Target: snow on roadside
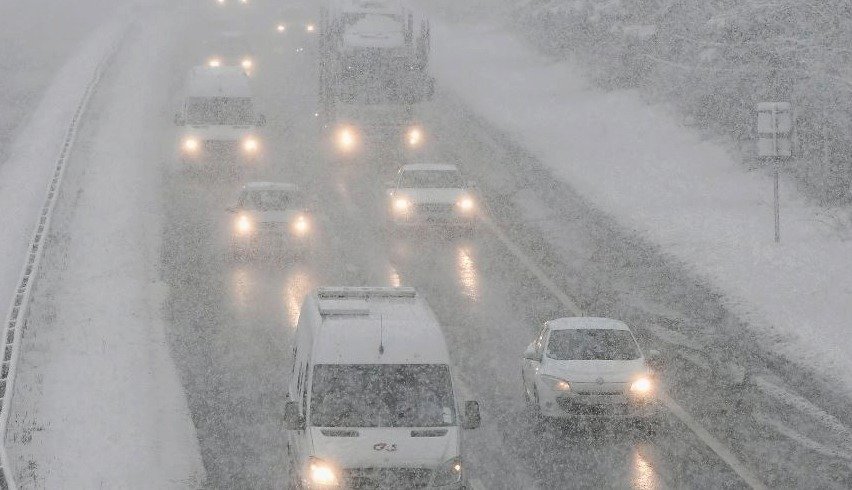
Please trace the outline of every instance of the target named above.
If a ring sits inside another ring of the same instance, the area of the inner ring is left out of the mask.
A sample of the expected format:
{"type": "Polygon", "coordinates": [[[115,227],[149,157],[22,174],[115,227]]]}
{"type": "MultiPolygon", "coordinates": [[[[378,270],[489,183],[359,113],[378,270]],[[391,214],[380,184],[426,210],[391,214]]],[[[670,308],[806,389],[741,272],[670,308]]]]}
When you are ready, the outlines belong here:
{"type": "MultiPolygon", "coordinates": [[[[162,308],[166,288],[158,279],[161,228],[159,147],[150,143],[161,139],[164,120],[156,109],[169,103],[169,66],[162,64],[176,29],[173,18],[163,11],[137,23],[94,95],[69,162],[24,337],[8,435],[6,441],[18,484],[23,487],[69,488],[199,488],[204,482],[204,472],[196,435],[174,363],[168,352],[162,308]]],[[[24,145],[34,165],[54,162],[57,154],[50,148],[40,151],[32,142],[51,142],[55,126],[64,131],[71,118],[62,111],[64,102],[76,103],[97,62],[128,26],[127,19],[115,21],[94,34],[81,53],[69,62],[43,102],[44,119],[37,117],[24,145]]],[[[21,183],[36,181],[42,176],[32,168],[28,175],[21,171],[21,183]]]]}
{"type": "Polygon", "coordinates": [[[847,239],[849,225],[826,218],[826,212],[807,203],[786,183],[782,183],[782,245],[773,242],[771,177],[762,172],[749,172],[727,152],[725,145],[703,140],[696,132],[682,126],[675,115],[662,106],[647,105],[635,91],[604,92],[592,87],[582,76],[582,68],[569,61],[555,62],[542,56],[503,29],[485,25],[452,25],[433,22],[434,72],[440,86],[456,93],[483,117],[515,137],[559,177],[600,208],[690,266],[725,293],[727,304],[767,339],[773,349],[841,381],[844,394],[852,396],[852,338],[847,334],[852,316],[852,242],[847,239]]]}

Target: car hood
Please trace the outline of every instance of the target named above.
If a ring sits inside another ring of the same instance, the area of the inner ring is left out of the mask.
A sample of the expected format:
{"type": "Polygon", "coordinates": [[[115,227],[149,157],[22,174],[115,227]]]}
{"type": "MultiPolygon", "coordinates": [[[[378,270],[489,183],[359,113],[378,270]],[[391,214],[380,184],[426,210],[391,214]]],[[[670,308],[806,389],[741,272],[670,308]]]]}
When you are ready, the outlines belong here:
{"type": "Polygon", "coordinates": [[[310,435],[313,447],[313,456],[326,460],[342,468],[375,467],[434,467],[458,455],[459,451],[459,427],[425,428],[329,428],[309,427],[310,435]],[[352,431],[349,436],[341,435],[346,431],[352,431]]]}
{"type": "Polygon", "coordinates": [[[413,204],[455,204],[461,196],[469,194],[466,189],[435,189],[426,188],[422,189],[404,188],[395,191],[394,195],[407,197],[413,204]]]}
{"type": "Polygon", "coordinates": [[[253,134],[253,127],[248,125],[244,126],[220,125],[201,125],[199,126],[190,126],[185,132],[187,136],[193,136],[202,140],[208,141],[213,140],[239,140],[245,137],[253,134]]]}
{"type": "Polygon", "coordinates": [[[601,380],[605,383],[626,383],[647,372],[643,358],[628,361],[620,360],[615,361],[609,360],[579,361],[575,360],[568,361],[549,359],[548,357],[542,367],[541,374],[556,377],[570,382],[591,383],[601,380]]]}
{"type": "Polygon", "coordinates": [[[249,213],[256,222],[261,223],[289,223],[302,213],[296,210],[277,210],[275,211],[250,211],[249,213]]]}

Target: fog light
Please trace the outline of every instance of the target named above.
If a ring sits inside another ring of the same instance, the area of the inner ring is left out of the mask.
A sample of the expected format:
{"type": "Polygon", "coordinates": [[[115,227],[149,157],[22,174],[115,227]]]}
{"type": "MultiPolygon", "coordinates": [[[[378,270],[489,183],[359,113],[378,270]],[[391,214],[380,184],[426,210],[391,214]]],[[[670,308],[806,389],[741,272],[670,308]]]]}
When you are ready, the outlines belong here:
{"type": "Polygon", "coordinates": [[[420,145],[423,139],[423,135],[421,129],[415,127],[409,130],[406,137],[408,145],[412,147],[416,147],[420,145]]]}
{"type": "Polygon", "coordinates": [[[244,70],[249,70],[253,67],[253,63],[251,59],[247,58],[241,61],[241,65],[244,70]]]}
{"type": "Polygon", "coordinates": [[[217,58],[213,58],[208,61],[208,66],[213,68],[217,68],[221,66],[221,60],[217,58]]]}

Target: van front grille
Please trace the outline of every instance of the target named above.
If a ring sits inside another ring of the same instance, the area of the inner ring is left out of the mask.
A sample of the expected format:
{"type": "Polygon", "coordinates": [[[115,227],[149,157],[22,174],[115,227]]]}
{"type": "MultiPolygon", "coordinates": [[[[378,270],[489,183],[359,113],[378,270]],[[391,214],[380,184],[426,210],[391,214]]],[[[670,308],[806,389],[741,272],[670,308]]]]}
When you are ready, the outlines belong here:
{"type": "Polygon", "coordinates": [[[424,488],[429,485],[431,477],[431,470],[422,468],[351,468],[342,470],[343,487],[347,488],[368,489],[379,488],[383,489],[400,488],[424,488]]]}

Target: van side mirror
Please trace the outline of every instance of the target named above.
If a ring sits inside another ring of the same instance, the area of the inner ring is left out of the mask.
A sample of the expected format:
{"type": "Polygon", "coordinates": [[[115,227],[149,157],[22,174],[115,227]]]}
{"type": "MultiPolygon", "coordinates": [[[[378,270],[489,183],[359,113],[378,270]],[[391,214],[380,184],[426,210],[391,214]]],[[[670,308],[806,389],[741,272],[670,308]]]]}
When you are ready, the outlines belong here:
{"type": "Polygon", "coordinates": [[[284,416],[284,425],[286,430],[305,430],[305,420],[303,415],[299,413],[299,406],[297,402],[293,401],[287,401],[285,405],[284,416]]]}
{"type": "Polygon", "coordinates": [[[647,365],[655,371],[662,369],[664,367],[665,363],[659,351],[655,349],[650,349],[646,358],[647,365]]]}
{"type": "Polygon", "coordinates": [[[256,122],[256,126],[260,127],[265,125],[267,122],[266,116],[262,114],[258,114],[256,122]]]}
{"type": "Polygon", "coordinates": [[[532,361],[541,362],[541,356],[537,353],[534,345],[530,344],[524,352],[523,357],[524,359],[532,361]]]}
{"type": "Polygon", "coordinates": [[[178,126],[183,126],[187,123],[183,115],[179,112],[175,114],[174,119],[174,124],[178,126]]]}
{"type": "Polygon", "coordinates": [[[476,429],[480,427],[481,421],[480,407],[478,401],[466,401],[464,407],[464,415],[462,423],[462,428],[467,429],[476,429]]]}

